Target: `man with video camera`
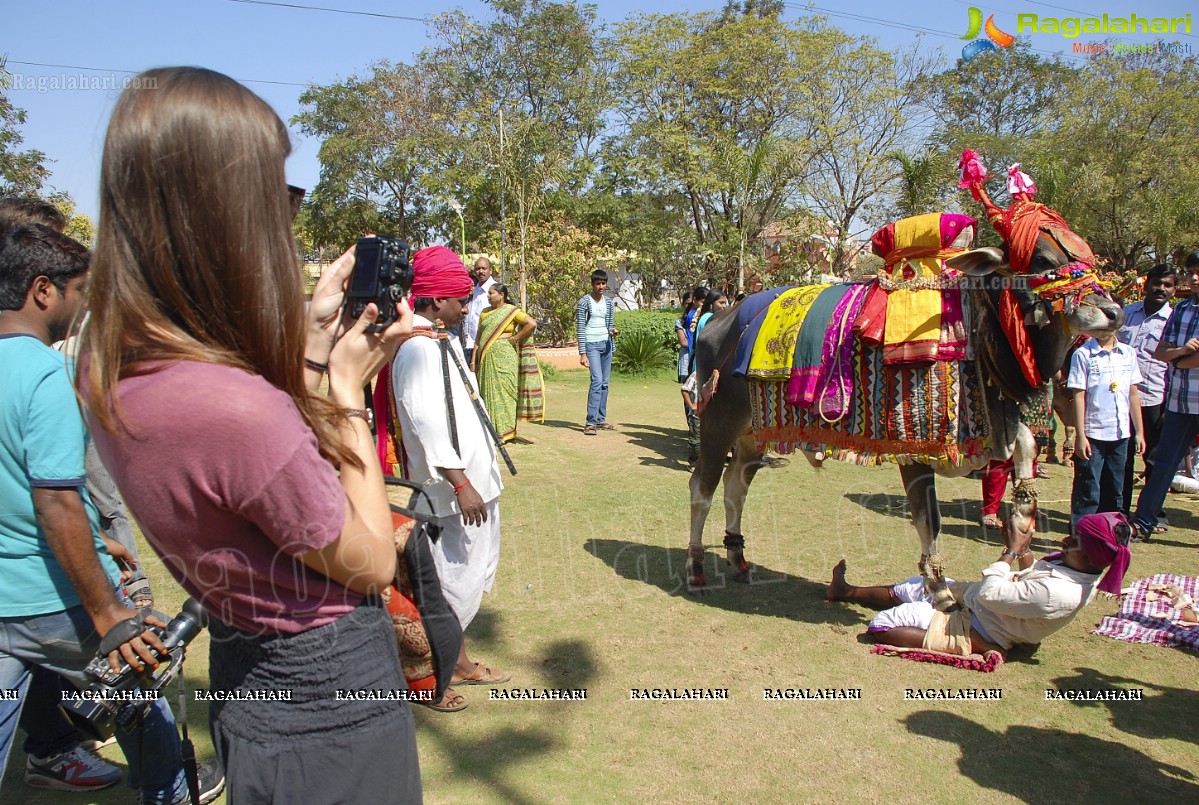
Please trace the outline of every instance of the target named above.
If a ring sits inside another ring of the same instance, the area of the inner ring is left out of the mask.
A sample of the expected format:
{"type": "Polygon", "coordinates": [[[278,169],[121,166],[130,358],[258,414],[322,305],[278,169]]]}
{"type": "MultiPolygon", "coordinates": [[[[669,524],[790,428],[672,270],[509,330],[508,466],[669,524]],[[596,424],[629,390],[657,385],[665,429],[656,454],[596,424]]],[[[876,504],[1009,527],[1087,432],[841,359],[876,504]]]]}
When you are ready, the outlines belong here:
{"type": "MultiPolygon", "coordinates": [[[[63,338],[84,309],[90,254],[81,244],[43,225],[26,225],[7,233],[0,247],[0,362],[9,373],[0,398],[0,509],[6,512],[0,527],[0,655],[0,689],[18,691],[16,698],[0,697],[0,772],[7,759],[34,665],[57,672],[82,688],[93,681],[82,671],[101,647],[111,648],[110,662],[115,671],[119,657],[137,669],[155,665],[162,642],[146,625],[165,626],[160,620],[127,606],[115,593],[121,575],[112,554],[125,555],[117,542],[101,540],[96,514],[84,487],[84,450],[87,437],[64,358],[49,345],[63,338]]],[[[137,729],[116,733],[130,769],[130,785],[138,789],[142,803],[183,803],[188,799],[174,719],[164,699],[148,708],[137,729]]],[[[212,801],[224,785],[220,769],[206,764],[200,771],[201,803],[212,801]]]]}

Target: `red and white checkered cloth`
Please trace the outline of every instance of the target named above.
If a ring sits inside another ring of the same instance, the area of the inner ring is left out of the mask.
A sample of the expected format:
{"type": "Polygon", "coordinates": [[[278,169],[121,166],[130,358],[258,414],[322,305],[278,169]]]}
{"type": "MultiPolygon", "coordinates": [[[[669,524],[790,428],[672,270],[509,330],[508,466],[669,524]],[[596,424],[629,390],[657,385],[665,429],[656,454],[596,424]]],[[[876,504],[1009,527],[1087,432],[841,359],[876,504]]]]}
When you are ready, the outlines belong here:
{"type": "Polygon", "coordinates": [[[1134,582],[1130,593],[1125,596],[1118,615],[1105,617],[1092,633],[1128,642],[1145,643],[1169,647],[1179,647],[1199,652],[1199,626],[1186,627],[1178,625],[1180,612],[1171,606],[1169,598],[1160,592],[1153,602],[1146,598],[1150,585],[1176,584],[1194,600],[1199,601],[1199,578],[1164,574],[1160,574],[1134,582]]]}

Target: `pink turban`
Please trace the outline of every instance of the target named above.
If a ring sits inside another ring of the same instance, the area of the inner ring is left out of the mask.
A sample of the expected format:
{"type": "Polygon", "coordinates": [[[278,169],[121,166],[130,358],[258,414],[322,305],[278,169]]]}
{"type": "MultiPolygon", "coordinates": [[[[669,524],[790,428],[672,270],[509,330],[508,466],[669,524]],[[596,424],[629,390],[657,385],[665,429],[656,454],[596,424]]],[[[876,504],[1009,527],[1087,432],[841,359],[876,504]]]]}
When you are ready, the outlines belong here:
{"type": "Polygon", "coordinates": [[[443,246],[433,246],[418,251],[413,255],[412,262],[414,277],[410,293],[412,297],[443,298],[458,298],[470,295],[474,287],[474,282],[462,261],[452,250],[443,246]]]}
{"type": "Polygon", "coordinates": [[[1121,544],[1116,534],[1118,524],[1130,529],[1128,522],[1122,513],[1114,512],[1084,515],[1075,526],[1075,537],[1094,567],[1108,569],[1097,586],[1101,591],[1113,594],[1120,593],[1123,577],[1130,563],[1130,552],[1126,544],[1121,544]]]}

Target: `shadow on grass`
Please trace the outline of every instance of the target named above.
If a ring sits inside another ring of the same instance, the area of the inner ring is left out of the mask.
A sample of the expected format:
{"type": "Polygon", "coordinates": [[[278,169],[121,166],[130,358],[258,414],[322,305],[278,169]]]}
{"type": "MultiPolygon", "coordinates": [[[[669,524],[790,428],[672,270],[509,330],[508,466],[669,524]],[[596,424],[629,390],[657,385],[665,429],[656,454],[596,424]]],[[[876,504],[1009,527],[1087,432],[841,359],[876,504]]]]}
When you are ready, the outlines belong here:
{"type": "MultiPolygon", "coordinates": [[[[986,529],[978,522],[981,516],[981,501],[957,498],[949,500],[940,500],[939,505],[942,516],[941,536],[947,535],[985,544],[1002,545],[1001,531],[994,529],[986,529]],[[950,517],[967,522],[945,522],[950,517]]],[[[1060,549],[1060,540],[1069,532],[1069,514],[1052,511],[1040,508],[1036,535],[1032,544],[1034,550],[1045,551],[1060,549]]],[[[911,521],[907,498],[903,494],[863,493],[845,493],[844,498],[872,512],[911,521]]],[[[1006,517],[1006,505],[1000,512],[1001,517],[1006,517]]]]}
{"type": "Polygon", "coordinates": [[[831,623],[849,626],[862,626],[865,621],[860,614],[825,601],[826,584],[754,565],[753,582],[747,584],[732,581],[733,573],[725,561],[723,549],[708,551],[705,556],[705,572],[708,582],[703,595],[687,596],[685,573],[686,550],[672,549],[613,539],[590,539],[584,545],[584,550],[607,564],[619,576],[656,587],[670,595],[684,596],[698,604],[746,614],[783,618],[811,623],[831,623]]]}
{"type": "Polygon", "coordinates": [[[635,446],[656,454],[651,456],[640,456],[640,463],[644,466],[657,466],[672,470],[680,470],[687,471],[687,432],[685,420],[675,429],[636,423],[627,423],[621,426],[621,433],[635,446]]]}
{"type": "Polygon", "coordinates": [[[1199,801],[1199,787],[1192,772],[1160,761],[1120,743],[1054,729],[1012,725],[1003,731],[994,731],[952,712],[918,711],[901,720],[911,733],[958,745],[962,754],[957,763],[958,772],[980,785],[1027,802],[1126,802],[1138,799],[1138,793],[1160,799],[1164,793],[1175,801],[1199,801]],[[1046,788],[1046,780],[1053,780],[1051,791],[1046,788]]]}
{"type": "MultiPolygon", "coordinates": [[[[575,701],[518,702],[505,705],[520,709],[520,722],[526,722],[527,726],[501,728],[475,737],[451,727],[446,720],[463,717],[427,713],[418,719],[418,730],[439,744],[450,766],[452,776],[469,779],[485,792],[488,800],[516,805],[535,805],[538,801],[523,791],[512,781],[524,774],[533,774],[528,762],[561,750],[561,735],[570,734],[563,724],[584,711],[575,701]]],[[[504,687],[567,689],[586,689],[597,674],[597,664],[590,648],[581,641],[563,640],[548,643],[540,647],[540,680],[515,680],[504,687]]],[[[486,687],[464,688],[469,699],[487,697],[486,687]]],[[[478,637],[474,633],[476,621],[471,624],[472,637],[478,637]]]]}
{"type": "Polygon", "coordinates": [[[1063,676],[1052,680],[1052,685],[1058,689],[1108,690],[1118,687],[1129,689],[1140,688],[1145,692],[1141,701],[1088,701],[1068,700],[1061,703],[1085,708],[1102,707],[1107,709],[1113,726],[1121,731],[1143,738],[1154,739],[1167,738],[1199,744],[1194,725],[1199,722],[1199,693],[1193,690],[1159,685],[1151,682],[1119,676],[1111,676],[1090,668],[1074,668],[1074,676],[1063,676]]]}

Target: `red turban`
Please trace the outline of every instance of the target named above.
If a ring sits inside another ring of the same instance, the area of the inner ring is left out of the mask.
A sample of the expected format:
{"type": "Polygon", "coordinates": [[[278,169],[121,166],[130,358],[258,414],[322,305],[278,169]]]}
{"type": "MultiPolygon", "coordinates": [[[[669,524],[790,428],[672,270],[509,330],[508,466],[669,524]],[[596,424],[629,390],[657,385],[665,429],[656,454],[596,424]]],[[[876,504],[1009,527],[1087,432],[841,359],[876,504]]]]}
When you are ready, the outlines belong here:
{"type": "Polygon", "coordinates": [[[1122,544],[1115,533],[1118,524],[1130,529],[1127,533],[1131,536],[1131,529],[1123,514],[1116,512],[1084,515],[1075,526],[1075,537],[1094,567],[1108,569],[1097,586],[1102,591],[1113,594],[1120,593],[1123,578],[1130,561],[1130,552],[1126,544],[1122,544]]]}
{"type": "Polygon", "coordinates": [[[412,262],[414,277],[410,293],[412,297],[443,298],[458,298],[470,295],[474,287],[474,282],[462,261],[452,250],[443,246],[433,246],[418,251],[413,255],[412,262]]]}

